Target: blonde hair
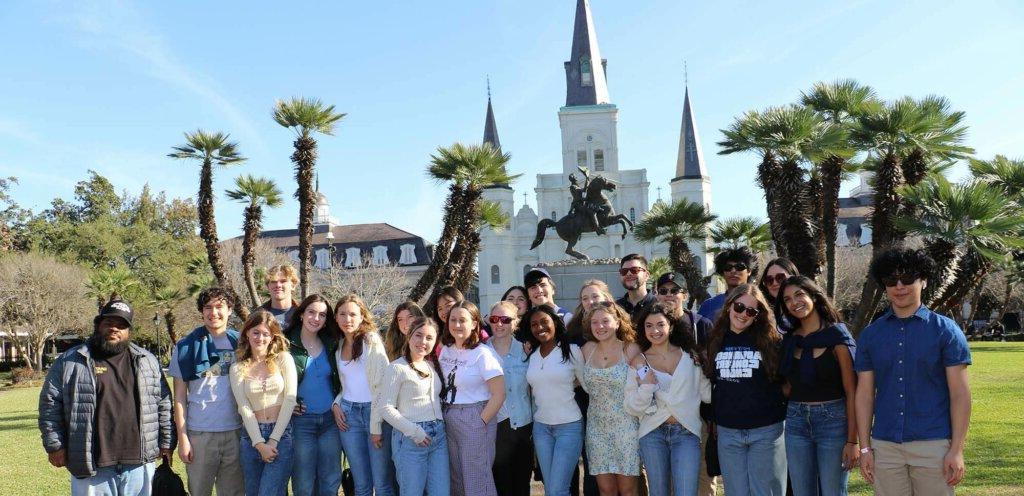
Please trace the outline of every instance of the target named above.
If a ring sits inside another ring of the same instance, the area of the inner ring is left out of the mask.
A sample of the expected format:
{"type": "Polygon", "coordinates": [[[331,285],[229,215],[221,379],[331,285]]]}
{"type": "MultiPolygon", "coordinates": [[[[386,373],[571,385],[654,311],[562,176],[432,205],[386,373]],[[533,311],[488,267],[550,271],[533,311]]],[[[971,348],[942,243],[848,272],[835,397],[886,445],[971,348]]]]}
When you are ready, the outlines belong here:
{"type": "Polygon", "coordinates": [[[631,316],[617,304],[613,301],[605,301],[592,306],[590,311],[586,312],[583,318],[583,326],[584,337],[589,341],[597,341],[596,337],[593,335],[591,322],[594,315],[598,312],[605,312],[612,316],[618,322],[619,326],[616,332],[616,337],[622,341],[628,343],[636,342],[636,333],[632,324],[631,316]]]}
{"type": "Polygon", "coordinates": [[[493,314],[494,310],[499,307],[507,311],[515,321],[520,318],[518,315],[518,307],[510,301],[501,300],[503,301],[496,302],[491,308],[489,312],[493,314]]]}
{"type": "Polygon", "coordinates": [[[280,354],[289,350],[290,344],[284,336],[281,328],[275,317],[269,312],[263,309],[258,309],[250,315],[243,326],[236,350],[236,356],[242,371],[247,371],[250,366],[254,364],[254,359],[248,336],[250,330],[263,325],[271,332],[271,342],[269,343],[265,360],[270,374],[277,373],[277,359],[280,354]]]}
{"type": "Polygon", "coordinates": [[[579,337],[586,339],[590,339],[587,334],[589,331],[589,321],[584,322],[584,318],[586,311],[582,303],[582,294],[584,289],[591,286],[597,287],[606,299],[605,301],[614,302],[615,299],[608,286],[604,281],[597,279],[589,279],[582,284],[578,295],[581,301],[577,306],[570,321],[566,325],[566,330],[571,339],[575,339],[579,337]]]}
{"type": "Polygon", "coordinates": [[[278,265],[268,268],[264,280],[265,284],[269,284],[272,280],[276,279],[278,275],[282,275],[291,280],[294,285],[298,285],[300,281],[298,274],[295,268],[288,264],[281,264],[283,265],[278,265]]]}

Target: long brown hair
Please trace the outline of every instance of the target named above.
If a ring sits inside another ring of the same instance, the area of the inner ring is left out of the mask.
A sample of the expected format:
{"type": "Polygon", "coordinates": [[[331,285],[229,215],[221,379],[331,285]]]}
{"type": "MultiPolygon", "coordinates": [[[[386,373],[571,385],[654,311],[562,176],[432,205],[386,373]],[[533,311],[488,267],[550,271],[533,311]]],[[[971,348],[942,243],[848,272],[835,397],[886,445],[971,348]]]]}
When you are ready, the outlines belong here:
{"type": "MultiPolygon", "coordinates": [[[[327,299],[321,295],[317,294],[312,294],[305,297],[292,314],[289,322],[284,330],[286,337],[294,332],[301,332],[303,324],[302,316],[308,307],[314,303],[324,303],[326,307],[326,313],[329,317],[325,319],[324,326],[317,334],[322,340],[326,337],[333,343],[337,341],[340,330],[338,329],[334,313],[331,305],[327,299]]],[[[322,344],[326,345],[329,343],[325,342],[322,344]]]]}
{"type": "Polygon", "coordinates": [[[639,327],[636,331],[637,339],[637,344],[644,353],[651,348],[652,344],[646,335],[645,325],[648,318],[657,315],[662,315],[667,321],[669,325],[668,340],[669,344],[680,348],[683,352],[687,353],[698,367],[702,367],[703,363],[698,345],[688,325],[682,326],[680,317],[676,315],[673,308],[661,303],[656,303],[647,307],[638,319],[639,327]]]}
{"type": "Polygon", "coordinates": [[[275,317],[269,312],[263,309],[259,309],[253,312],[245,322],[237,345],[236,356],[242,371],[246,371],[253,363],[253,356],[247,333],[252,329],[264,324],[271,333],[271,342],[269,343],[265,360],[269,373],[273,374],[277,372],[277,359],[278,355],[289,350],[290,346],[283,334],[280,326],[275,317]]]}
{"type": "Polygon", "coordinates": [[[582,291],[588,287],[595,286],[604,294],[606,301],[614,302],[614,298],[608,286],[604,281],[597,279],[591,279],[584,282],[580,288],[578,297],[581,301],[577,306],[571,319],[565,326],[570,339],[574,339],[586,336],[585,328],[589,328],[589,325],[584,325],[584,315],[586,312],[582,303],[582,291]]]}
{"type": "MultiPolygon", "coordinates": [[[[410,335],[417,330],[426,327],[430,327],[434,329],[435,335],[435,347],[440,331],[437,322],[432,318],[424,316],[419,316],[412,321],[409,332],[410,335]]],[[[420,378],[426,378],[430,375],[418,369],[413,366],[413,361],[411,357],[411,347],[408,339],[405,339],[401,346],[400,354],[417,374],[420,378]]],[[[440,368],[435,353],[429,351],[424,358],[434,369],[436,373],[440,374],[440,368]]]]}
{"type": "MultiPolygon", "coordinates": [[[[352,335],[353,342],[352,355],[351,359],[356,360],[361,356],[363,345],[367,335],[372,332],[376,332],[376,323],[372,314],[362,299],[354,293],[350,293],[342,296],[335,305],[335,319],[342,306],[347,303],[355,303],[359,309],[362,321],[360,325],[352,335]]],[[[340,339],[342,341],[346,338],[342,331],[340,339]]]]}
{"type": "Polygon", "coordinates": [[[617,304],[613,301],[605,301],[592,306],[590,311],[585,313],[582,326],[585,340],[597,342],[597,338],[593,335],[591,322],[593,315],[599,311],[603,311],[611,315],[618,322],[619,326],[616,332],[616,337],[620,340],[626,343],[632,343],[636,342],[636,332],[632,324],[631,316],[617,304]]]}
{"type": "Polygon", "coordinates": [[[721,350],[725,333],[731,332],[730,314],[732,305],[742,295],[750,295],[756,300],[759,312],[747,330],[753,333],[755,338],[755,345],[762,357],[762,364],[769,379],[774,380],[778,371],[779,361],[779,344],[781,340],[781,336],[777,330],[774,314],[764,295],[755,284],[747,283],[738,286],[729,292],[720,314],[713,325],[708,342],[707,377],[715,377],[715,360],[717,353],[721,350]]]}
{"type": "Polygon", "coordinates": [[[402,355],[403,344],[407,341],[406,336],[402,334],[398,324],[398,315],[403,311],[408,312],[413,319],[425,316],[422,308],[416,303],[412,301],[405,301],[396,306],[394,311],[388,328],[385,333],[384,342],[386,353],[391,361],[402,355]]]}
{"type": "MultiPolygon", "coordinates": [[[[464,343],[465,349],[474,349],[477,345],[481,343],[481,324],[482,326],[481,316],[478,307],[469,300],[463,300],[455,303],[451,308],[448,315],[448,319],[450,322],[451,312],[457,309],[463,309],[470,313],[470,319],[474,324],[474,329],[464,343]]],[[[452,346],[455,342],[455,338],[451,335],[450,326],[446,324],[443,334],[440,339],[441,345],[452,346]]]]}

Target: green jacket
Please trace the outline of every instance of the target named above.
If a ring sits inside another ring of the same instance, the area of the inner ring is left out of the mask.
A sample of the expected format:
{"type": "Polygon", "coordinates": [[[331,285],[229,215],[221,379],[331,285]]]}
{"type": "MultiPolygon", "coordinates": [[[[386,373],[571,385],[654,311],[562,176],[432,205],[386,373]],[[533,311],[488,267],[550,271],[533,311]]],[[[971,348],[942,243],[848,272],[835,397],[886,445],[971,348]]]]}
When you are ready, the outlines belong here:
{"type": "MultiPolygon", "coordinates": [[[[331,372],[331,382],[332,392],[336,397],[341,391],[341,384],[336,361],[334,357],[337,349],[338,343],[337,339],[333,338],[325,327],[317,334],[325,348],[323,352],[326,356],[331,372]]],[[[301,329],[296,329],[287,336],[290,343],[290,352],[295,362],[297,375],[297,381],[301,383],[310,357],[307,352],[301,341],[301,329]]]]}

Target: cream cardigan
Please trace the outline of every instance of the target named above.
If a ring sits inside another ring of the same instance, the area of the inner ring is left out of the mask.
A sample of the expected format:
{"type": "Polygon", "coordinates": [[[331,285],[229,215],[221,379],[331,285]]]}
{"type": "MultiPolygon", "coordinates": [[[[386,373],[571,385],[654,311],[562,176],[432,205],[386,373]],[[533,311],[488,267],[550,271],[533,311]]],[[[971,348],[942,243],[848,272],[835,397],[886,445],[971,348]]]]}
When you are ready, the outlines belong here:
{"type": "Polygon", "coordinates": [[[695,364],[689,354],[684,352],[672,376],[671,382],[667,390],[663,390],[656,384],[640,384],[636,371],[633,367],[626,382],[624,404],[626,411],[640,419],[638,436],[641,437],[659,427],[672,415],[683,427],[695,435],[700,436],[702,423],[699,412],[700,402],[711,402],[712,384],[700,368],[695,364]]]}
{"type": "MultiPolygon", "coordinates": [[[[381,425],[382,419],[380,405],[378,399],[379,394],[389,362],[383,343],[377,331],[370,331],[364,335],[363,349],[359,360],[363,361],[371,395],[370,434],[381,435],[381,425]]],[[[341,354],[344,343],[344,335],[342,335],[335,356],[338,366],[339,377],[343,375],[341,354]]],[[[339,392],[335,399],[335,403],[340,405],[343,392],[339,392]]],[[[341,381],[342,385],[344,381],[342,376],[341,381]]]]}
{"type": "Polygon", "coordinates": [[[392,426],[418,443],[423,441],[428,435],[417,422],[422,422],[443,419],[440,397],[441,382],[436,370],[428,363],[424,362],[419,366],[429,371],[429,377],[421,377],[408,363],[404,357],[400,357],[389,365],[379,397],[382,417],[392,426]]]}

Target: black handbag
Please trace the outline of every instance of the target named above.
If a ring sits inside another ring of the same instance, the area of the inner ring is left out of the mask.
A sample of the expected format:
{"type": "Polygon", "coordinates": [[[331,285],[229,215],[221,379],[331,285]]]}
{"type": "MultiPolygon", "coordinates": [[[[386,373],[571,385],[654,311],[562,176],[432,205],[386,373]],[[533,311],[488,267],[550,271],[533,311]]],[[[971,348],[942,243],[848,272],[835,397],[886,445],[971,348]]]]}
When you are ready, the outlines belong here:
{"type": "Polygon", "coordinates": [[[183,482],[180,476],[173,471],[168,461],[168,457],[163,457],[163,461],[155,471],[152,481],[152,496],[188,496],[183,482]]]}
{"type": "Polygon", "coordinates": [[[717,430],[712,423],[709,427],[709,432],[704,454],[707,474],[710,477],[715,477],[722,474],[719,459],[717,441],[717,430]]]}

